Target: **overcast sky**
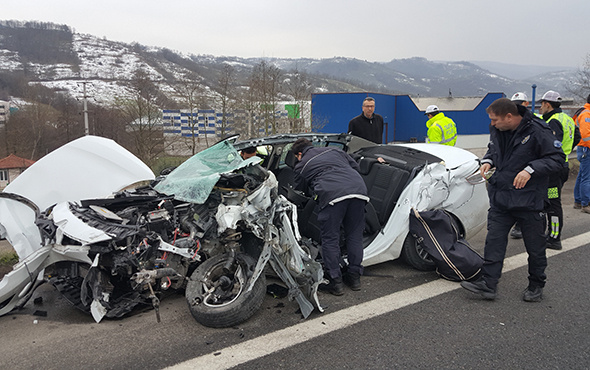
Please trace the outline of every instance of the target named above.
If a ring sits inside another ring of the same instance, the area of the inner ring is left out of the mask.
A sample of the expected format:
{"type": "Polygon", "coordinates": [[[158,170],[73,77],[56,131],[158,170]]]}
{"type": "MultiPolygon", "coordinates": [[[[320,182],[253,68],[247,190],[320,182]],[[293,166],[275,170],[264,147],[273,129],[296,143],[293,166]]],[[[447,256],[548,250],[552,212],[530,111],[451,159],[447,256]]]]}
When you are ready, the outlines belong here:
{"type": "Polygon", "coordinates": [[[244,57],[329,58],[336,56],[350,57],[371,61],[386,61],[417,56],[440,61],[489,61],[528,65],[582,67],[590,50],[590,0],[493,0],[489,1],[475,0],[290,0],[208,0],[3,0],[0,5],[0,19],[26,21],[36,20],[68,25],[76,31],[127,43],[136,42],[146,45],[164,47],[186,53],[244,57]]]}

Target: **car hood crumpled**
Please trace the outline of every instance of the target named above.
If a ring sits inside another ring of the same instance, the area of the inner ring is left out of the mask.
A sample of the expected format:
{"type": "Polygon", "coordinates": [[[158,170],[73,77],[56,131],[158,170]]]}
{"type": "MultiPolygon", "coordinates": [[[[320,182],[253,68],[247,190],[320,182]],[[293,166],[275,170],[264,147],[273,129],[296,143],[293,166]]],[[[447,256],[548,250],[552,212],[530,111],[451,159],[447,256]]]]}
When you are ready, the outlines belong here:
{"type": "MultiPolygon", "coordinates": [[[[149,167],[131,153],[112,140],[94,136],[85,136],[69,143],[48,154],[31,166],[5,188],[4,193],[17,194],[31,201],[42,211],[59,202],[108,197],[114,193],[137,182],[153,180],[155,176],[149,167]]],[[[21,259],[41,247],[41,241],[38,229],[35,223],[35,213],[30,206],[9,198],[0,198],[0,235],[9,241],[21,259]]]]}

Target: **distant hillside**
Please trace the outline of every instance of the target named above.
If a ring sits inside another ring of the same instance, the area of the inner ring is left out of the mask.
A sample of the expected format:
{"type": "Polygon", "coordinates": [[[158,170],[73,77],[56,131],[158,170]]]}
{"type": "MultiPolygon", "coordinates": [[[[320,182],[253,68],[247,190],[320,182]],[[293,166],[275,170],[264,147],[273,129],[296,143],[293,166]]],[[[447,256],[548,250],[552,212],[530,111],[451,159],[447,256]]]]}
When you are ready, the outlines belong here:
{"type": "Polygon", "coordinates": [[[4,49],[17,53],[23,63],[30,63],[53,64],[64,63],[76,66],[79,62],[78,58],[72,47],[72,39],[73,33],[71,29],[64,25],[61,26],[50,23],[38,22],[28,22],[24,23],[13,21],[0,21],[0,46],[4,49]]]}
{"type": "Polygon", "coordinates": [[[566,72],[568,73],[573,71],[576,69],[569,67],[562,67],[532,66],[511,64],[485,61],[473,61],[472,63],[480,67],[511,79],[520,80],[527,80],[531,79],[534,80],[543,75],[566,72]]]}
{"type": "MultiPolygon", "coordinates": [[[[565,86],[573,77],[573,70],[550,71],[539,69],[545,67],[520,67],[482,62],[435,62],[422,58],[399,59],[385,63],[369,62],[353,58],[299,59],[222,57],[186,54],[162,47],[156,48],[111,41],[86,34],[75,33],[68,26],[34,22],[0,21],[0,95],[16,95],[8,80],[21,73],[30,81],[76,97],[82,96],[82,80],[89,81],[89,94],[100,104],[112,102],[117,96],[125,96],[128,92],[128,84],[137,68],[145,70],[163,92],[173,98],[174,87],[181,81],[188,79],[198,82],[212,99],[220,93],[220,81],[225,65],[234,67],[236,88],[246,88],[254,67],[263,60],[283,70],[281,87],[289,81],[290,71],[306,72],[311,92],[348,92],[367,91],[428,97],[441,96],[482,96],[489,92],[503,92],[510,94],[515,91],[530,91],[531,83],[536,83],[540,91],[551,89],[563,91],[565,86]],[[543,73],[534,77],[539,70],[543,73]],[[520,75],[527,78],[513,78],[520,75]]],[[[287,100],[293,97],[287,88],[281,88],[281,98],[287,100]]]]}

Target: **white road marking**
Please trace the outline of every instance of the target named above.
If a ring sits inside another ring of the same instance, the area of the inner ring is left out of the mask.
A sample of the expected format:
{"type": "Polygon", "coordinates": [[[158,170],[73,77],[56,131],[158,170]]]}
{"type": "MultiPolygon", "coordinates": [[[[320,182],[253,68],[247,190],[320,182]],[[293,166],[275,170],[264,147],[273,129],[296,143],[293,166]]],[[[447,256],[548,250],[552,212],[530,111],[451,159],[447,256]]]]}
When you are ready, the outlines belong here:
{"type": "MultiPolygon", "coordinates": [[[[261,336],[214,352],[191,359],[167,368],[172,370],[205,368],[210,369],[227,369],[252,360],[256,359],[329,333],[378,316],[460,288],[459,284],[442,279],[434,281],[401,291],[367,302],[309,320],[290,327],[261,336]]],[[[588,243],[590,232],[585,233],[562,241],[563,249],[559,251],[547,249],[548,258],[579,247],[588,243]]],[[[527,265],[527,253],[522,253],[505,259],[503,271],[505,273],[527,265]]]]}

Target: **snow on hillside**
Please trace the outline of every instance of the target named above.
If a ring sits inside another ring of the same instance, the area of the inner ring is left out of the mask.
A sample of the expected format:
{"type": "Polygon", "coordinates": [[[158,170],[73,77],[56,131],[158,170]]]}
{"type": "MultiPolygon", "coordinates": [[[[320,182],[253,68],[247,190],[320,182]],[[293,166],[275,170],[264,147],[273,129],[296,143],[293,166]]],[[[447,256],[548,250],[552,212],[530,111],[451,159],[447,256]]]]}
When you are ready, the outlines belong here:
{"type": "Polygon", "coordinates": [[[12,71],[22,68],[22,64],[18,55],[18,54],[12,51],[4,49],[0,49],[0,66],[7,70],[12,71]]]}
{"type": "Polygon", "coordinates": [[[122,80],[130,80],[137,69],[141,68],[149,74],[152,79],[156,81],[163,80],[163,76],[156,71],[140,59],[133,50],[123,44],[113,42],[90,35],[80,34],[74,34],[73,46],[81,62],[79,76],[82,78],[92,78],[122,80]]]}
{"type": "MultiPolygon", "coordinates": [[[[83,97],[83,81],[86,81],[86,93],[89,98],[99,104],[111,104],[117,98],[129,95],[129,90],[123,83],[132,79],[135,71],[141,68],[147,73],[153,81],[164,81],[164,77],[140,58],[129,46],[85,34],[74,34],[73,41],[73,47],[80,61],[80,67],[65,64],[51,65],[33,65],[34,71],[41,78],[37,82],[47,87],[68,93],[73,97],[79,99],[83,97]]],[[[0,64],[8,65],[7,61],[12,62],[11,66],[16,69],[23,67],[15,60],[15,56],[7,53],[0,55],[0,59],[4,55],[4,60],[0,60],[0,64]]],[[[169,86],[162,86],[164,90],[170,90],[169,86]]]]}

